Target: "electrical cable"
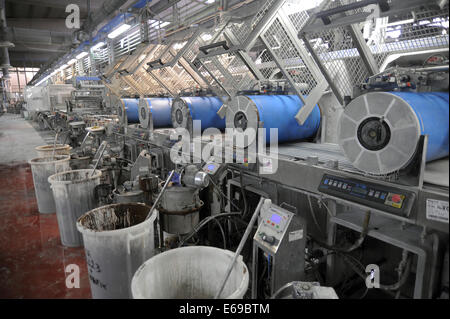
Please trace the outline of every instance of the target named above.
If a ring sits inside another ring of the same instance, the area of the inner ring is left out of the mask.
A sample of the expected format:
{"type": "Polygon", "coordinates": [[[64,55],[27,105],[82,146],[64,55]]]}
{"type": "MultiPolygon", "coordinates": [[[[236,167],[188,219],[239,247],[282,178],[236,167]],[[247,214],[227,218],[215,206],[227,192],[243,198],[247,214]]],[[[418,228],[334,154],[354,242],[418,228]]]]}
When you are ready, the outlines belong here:
{"type": "Polygon", "coordinates": [[[204,219],[198,224],[194,227],[192,231],[179,243],[179,247],[180,247],[188,240],[213,219],[223,217],[239,215],[239,213],[221,213],[223,214],[219,214],[211,216],[210,216],[204,219]]]}
{"type": "Polygon", "coordinates": [[[220,230],[222,235],[223,241],[224,249],[227,249],[227,245],[226,238],[223,228],[219,221],[217,219],[213,219],[219,227],[220,230]]]}
{"type": "Polygon", "coordinates": [[[319,224],[315,213],[312,206],[311,200],[309,195],[306,195],[307,197],[308,202],[310,210],[310,212],[312,216],[314,223],[316,227],[323,236],[325,236],[326,235],[324,231],[322,229],[319,224]]]}
{"type": "Polygon", "coordinates": [[[243,197],[244,205],[244,209],[242,213],[243,218],[245,218],[247,214],[248,210],[248,205],[245,192],[245,187],[243,183],[243,173],[241,168],[240,173],[240,177],[239,175],[241,188],[241,193],[243,197]]]}
{"type": "Polygon", "coordinates": [[[325,243],[324,242],[312,237],[311,238],[321,246],[327,249],[337,251],[335,252],[347,253],[351,252],[360,247],[364,241],[366,237],[369,230],[370,217],[371,213],[370,211],[367,211],[365,217],[363,224],[363,228],[361,233],[359,239],[355,241],[355,243],[348,247],[342,248],[344,247],[340,247],[329,245],[325,243]]]}
{"type": "MultiPolygon", "coordinates": [[[[399,289],[403,286],[407,279],[409,275],[411,268],[411,257],[406,254],[406,260],[402,259],[399,265],[399,279],[396,283],[392,284],[380,284],[379,288],[385,290],[392,290],[394,291],[399,289]],[[403,268],[403,264],[405,264],[404,270],[400,270],[403,268]]],[[[363,271],[359,270],[353,263],[348,260],[355,257],[345,254],[339,253],[337,254],[344,258],[343,259],[355,272],[359,276],[364,280],[366,280],[367,274],[363,271]]],[[[365,270],[362,264],[358,261],[361,267],[365,270]]]]}
{"type": "Polygon", "coordinates": [[[242,215],[242,212],[241,208],[240,208],[236,205],[224,194],[213,180],[211,176],[209,175],[207,175],[211,182],[215,188],[219,193],[219,195],[220,195],[224,198],[239,211],[240,211],[242,215]]]}

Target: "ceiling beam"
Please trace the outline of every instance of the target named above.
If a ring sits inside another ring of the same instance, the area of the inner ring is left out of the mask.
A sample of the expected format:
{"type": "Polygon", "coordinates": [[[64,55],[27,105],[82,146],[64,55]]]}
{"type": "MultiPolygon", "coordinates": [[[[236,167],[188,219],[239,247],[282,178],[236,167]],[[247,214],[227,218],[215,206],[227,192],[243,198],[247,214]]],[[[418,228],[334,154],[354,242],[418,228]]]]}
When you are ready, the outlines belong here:
{"type": "MultiPolygon", "coordinates": [[[[10,2],[17,5],[31,5],[43,7],[47,7],[61,9],[65,9],[68,4],[75,4],[79,6],[81,10],[87,11],[87,0],[72,0],[68,1],[54,0],[5,0],[6,2],[10,2]]],[[[104,1],[99,1],[91,0],[90,6],[91,10],[95,10],[101,7],[104,1]]]]}
{"type": "MultiPolygon", "coordinates": [[[[35,18],[31,19],[21,18],[8,18],[7,20],[8,26],[12,27],[32,29],[43,30],[55,31],[55,30],[64,32],[65,31],[72,33],[73,30],[67,29],[65,23],[65,19],[59,18],[35,18]]],[[[85,20],[81,19],[81,23],[85,20]]]]}

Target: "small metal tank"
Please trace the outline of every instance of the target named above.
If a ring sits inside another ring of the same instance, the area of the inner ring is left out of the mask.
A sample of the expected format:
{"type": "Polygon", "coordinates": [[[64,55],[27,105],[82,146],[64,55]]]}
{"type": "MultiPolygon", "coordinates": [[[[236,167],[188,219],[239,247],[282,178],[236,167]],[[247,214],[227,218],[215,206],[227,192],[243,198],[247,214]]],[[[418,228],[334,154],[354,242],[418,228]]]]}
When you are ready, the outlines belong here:
{"type": "Polygon", "coordinates": [[[199,199],[198,188],[178,186],[167,187],[161,199],[161,206],[159,209],[161,226],[164,231],[171,234],[186,234],[192,231],[193,227],[199,223],[199,212],[204,203],[199,199]]]}
{"type": "Polygon", "coordinates": [[[113,194],[114,202],[117,203],[135,203],[140,202],[144,203],[144,192],[139,188],[139,184],[137,183],[128,181],[123,184],[123,186],[120,186],[113,190],[113,194]]]}

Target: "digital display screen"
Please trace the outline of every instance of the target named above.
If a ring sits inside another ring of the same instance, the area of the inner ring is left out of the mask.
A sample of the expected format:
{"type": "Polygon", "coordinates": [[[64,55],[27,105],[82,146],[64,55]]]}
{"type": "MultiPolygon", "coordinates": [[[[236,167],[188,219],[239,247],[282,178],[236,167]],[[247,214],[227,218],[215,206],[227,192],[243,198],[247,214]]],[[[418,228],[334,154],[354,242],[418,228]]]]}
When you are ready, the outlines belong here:
{"type": "Polygon", "coordinates": [[[366,195],[367,194],[367,190],[359,187],[353,187],[353,190],[351,190],[355,193],[359,193],[358,194],[366,195]]]}
{"type": "Polygon", "coordinates": [[[272,214],[271,219],[271,221],[277,224],[279,224],[281,221],[281,216],[277,214],[272,214]]]}
{"type": "Polygon", "coordinates": [[[211,171],[215,169],[215,165],[214,164],[210,164],[206,167],[209,168],[207,169],[211,171]]]}

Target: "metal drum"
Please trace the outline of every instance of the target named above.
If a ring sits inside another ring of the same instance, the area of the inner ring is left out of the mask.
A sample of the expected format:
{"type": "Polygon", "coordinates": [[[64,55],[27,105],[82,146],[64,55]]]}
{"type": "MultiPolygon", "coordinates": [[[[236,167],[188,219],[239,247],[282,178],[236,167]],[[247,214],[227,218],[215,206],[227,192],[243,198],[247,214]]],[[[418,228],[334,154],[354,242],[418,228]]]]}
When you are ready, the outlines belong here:
{"type": "Polygon", "coordinates": [[[388,174],[396,171],[404,167],[410,162],[414,155],[421,135],[428,135],[427,162],[447,156],[449,152],[449,93],[431,92],[418,93],[408,92],[372,92],[358,97],[348,104],[340,119],[338,126],[338,139],[341,147],[347,157],[355,167],[364,172],[376,175],[388,174]]]}
{"type": "Polygon", "coordinates": [[[226,114],[226,127],[229,128],[241,129],[243,134],[247,136],[245,140],[245,148],[256,141],[257,131],[258,128],[266,128],[266,143],[270,143],[270,128],[278,129],[278,143],[304,139],[314,136],[319,128],[321,116],[319,107],[316,105],[303,125],[299,125],[294,117],[304,104],[297,95],[257,95],[253,96],[239,96],[235,98],[229,103],[226,114]]]}
{"type": "Polygon", "coordinates": [[[122,123],[125,123],[125,118],[129,124],[134,123],[139,123],[139,99],[129,98],[123,98],[125,99],[121,99],[122,105],[118,105],[118,115],[122,123]]]}
{"type": "Polygon", "coordinates": [[[186,234],[192,231],[193,227],[199,223],[199,212],[204,203],[199,199],[198,188],[189,187],[172,186],[174,187],[168,187],[161,198],[161,206],[158,210],[160,215],[160,221],[162,229],[169,234],[186,234]]]}
{"type": "Polygon", "coordinates": [[[151,112],[154,128],[167,127],[172,127],[171,110],[172,98],[141,98],[139,101],[139,117],[140,125],[144,128],[148,128],[148,121],[151,112]]]}
{"type": "Polygon", "coordinates": [[[221,119],[217,113],[223,103],[218,97],[182,97],[173,100],[171,114],[172,124],[174,128],[182,127],[192,132],[193,126],[193,120],[201,120],[201,131],[202,131],[208,128],[216,128],[220,130],[225,130],[225,119],[221,119]]]}

